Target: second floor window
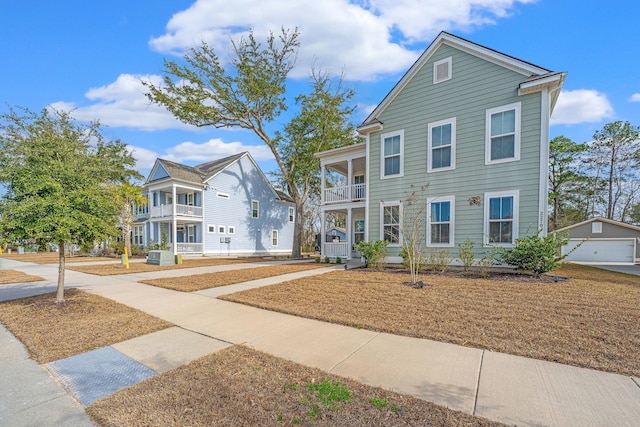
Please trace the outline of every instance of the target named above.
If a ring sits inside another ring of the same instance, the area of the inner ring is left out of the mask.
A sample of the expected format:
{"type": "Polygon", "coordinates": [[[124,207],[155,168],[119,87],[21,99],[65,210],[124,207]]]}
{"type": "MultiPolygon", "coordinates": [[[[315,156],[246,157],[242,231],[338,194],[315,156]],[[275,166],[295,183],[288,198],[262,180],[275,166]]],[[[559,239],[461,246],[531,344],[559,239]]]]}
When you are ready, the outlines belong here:
{"type": "Polygon", "coordinates": [[[435,122],[428,125],[428,150],[429,148],[428,172],[440,170],[446,170],[455,168],[455,158],[456,118],[435,122]]]}
{"type": "Polygon", "coordinates": [[[520,109],[521,104],[519,102],[505,106],[487,110],[486,115],[486,155],[485,164],[518,160],[520,156],[520,109]]]}
{"type": "Polygon", "coordinates": [[[256,219],[259,218],[259,202],[256,200],[252,200],[251,203],[251,217],[256,219]]]}
{"type": "Polygon", "coordinates": [[[295,221],[295,210],[293,207],[289,207],[288,210],[288,212],[289,222],[292,223],[295,221]]]}
{"type": "Polygon", "coordinates": [[[399,176],[403,176],[403,131],[392,134],[388,134],[382,135],[382,147],[381,178],[385,178],[399,176]]]}

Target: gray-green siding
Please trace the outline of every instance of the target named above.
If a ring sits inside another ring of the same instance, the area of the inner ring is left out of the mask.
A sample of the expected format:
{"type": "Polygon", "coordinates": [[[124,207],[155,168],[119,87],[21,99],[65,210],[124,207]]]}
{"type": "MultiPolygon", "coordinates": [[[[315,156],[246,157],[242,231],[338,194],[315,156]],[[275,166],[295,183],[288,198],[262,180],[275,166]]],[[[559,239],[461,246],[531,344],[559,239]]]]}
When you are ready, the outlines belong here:
{"type": "MultiPolygon", "coordinates": [[[[368,234],[369,240],[380,239],[380,200],[404,200],[412,184],[419,187],[427,183],[426,197],[455,196],[455,231],[454,240],[456,245],[468,238],[474,241],[479,253],[485,252],[482,248],[484,229],[484,193],[489,192],[519,190],[519,235],[523,237],[528,231],[535,233],[538,225],[540,184],[541,96],[539,92],[518,97],[518,86],[526,77],[495,64],[443,44],[419,72],[378,117],[385,129],[369,135],[369,223],[368,234]],[[520,160],[506,163],[485,165],[485,132],[486,110],[521,101],[521,127],[520,160]],[[427,173],[427,131],[429,123],[456,117],[456,162],[454,170],[427,173]],[[381,135],[404,129],[404,177],[380,179],[381,135]],[[433,62],[452,56],[452,80],[433,85],[433,62]],[[469,204],[469,198],[480,196],[480,206],[469,204]]],[[[396,256],[397,250],[391,249],[388,254],[396,256]]]]}

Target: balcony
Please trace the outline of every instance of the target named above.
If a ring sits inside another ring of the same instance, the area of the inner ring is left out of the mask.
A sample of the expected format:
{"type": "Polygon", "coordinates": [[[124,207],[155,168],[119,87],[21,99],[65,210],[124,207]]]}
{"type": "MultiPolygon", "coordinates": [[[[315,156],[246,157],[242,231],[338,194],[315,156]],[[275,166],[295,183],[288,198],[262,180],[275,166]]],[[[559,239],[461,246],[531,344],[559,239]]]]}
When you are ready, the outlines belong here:
{"type": "Polygon", "coordinates": [[[332,258],[340,257],[344,259],[349,259],[350,257],[349,246],[347,242],[338,242],[334,243],[324,243],[323,249],[322,256],[326,256],[332,258]]]}
{"type": "Polygon", "coordinates": [[[366,184],[357,184],[327,188],[324,189],[324,204],[365,201],[366,197],[366,184]]]}
{"type": "MultiPolygon", "coordinates": [[[[178,217],[189,217],[202,218],[202,207],[189,205],[176,204],[175,207],[176,208],[175,215],[178,217]]],[[[150,218],[156,218],[171,217],[174,213],[173,208],[173,204],[151,207],[150,218]]]]}

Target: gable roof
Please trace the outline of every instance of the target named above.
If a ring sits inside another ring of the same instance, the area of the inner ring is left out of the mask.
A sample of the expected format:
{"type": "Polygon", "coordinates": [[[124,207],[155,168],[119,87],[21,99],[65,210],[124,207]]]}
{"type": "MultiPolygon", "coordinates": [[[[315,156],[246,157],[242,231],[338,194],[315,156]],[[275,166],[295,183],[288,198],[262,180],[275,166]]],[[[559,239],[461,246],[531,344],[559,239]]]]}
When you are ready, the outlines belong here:
{"type": "Polygon", "coordinates": [[[275,189],[271,183],[266,177],[249,152],[244,152],[227,157],[194,166],[189,166],[163,159],[158,158],[151,171],[145,185],[157,181],[169,179],[174,179],[200,185],[204,185],[209,180],[243,157],[247,157],[252,163],[272,192],[277,200],[292,203],[295,201],[286,193],[275,189]],[[168,176],[161,175],[161,177],[156,179],[152,179],[160,168],[167,172],[168,176]]]}
{"type": "Polygon", "coordinates": [[[613,225],[618,226],[629,229],[635,231],[640,231],[640,227],[609,219],[600,217],[597,217],[568,226],[552,231],[556,233],[567,231],[580,226],[594,222],[604,222],[613,225]]]}
{"type": "MultiPolygon", "coordinates": [[[[443,31],[435,39],[373,111],[369,115],[357,129],[361,133],[365,134],[374,131],[380,130],[382,124],[378,119],[379,115],[387,108],[396,97],[418,73],[441,46],[445,44],[513,71],[521,74],[526,77],[518,88],[521,93],[527,93],[539,90],[542,86],[561,87],[566,76],[566,72],[553,72],[549,70],[464,39],[443,31]]],[[[552,111],[559,95],[559,91],[552,93],[550,111],[552,111]]]]}

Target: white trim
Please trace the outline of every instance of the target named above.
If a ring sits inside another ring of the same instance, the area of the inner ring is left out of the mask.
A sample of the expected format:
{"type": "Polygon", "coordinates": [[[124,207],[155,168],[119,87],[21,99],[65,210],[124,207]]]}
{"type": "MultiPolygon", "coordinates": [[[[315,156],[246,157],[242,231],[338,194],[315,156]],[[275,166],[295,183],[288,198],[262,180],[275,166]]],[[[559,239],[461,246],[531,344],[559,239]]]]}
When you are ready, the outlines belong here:
{"type": "Polygon", "coordinates": [[[596,217],[568,226],[564,227],[560,229],[554,230],[554,233],[563,232],[594,221],[599,221],[626,228],[636,231],[640,231],[640,227],[635,226],[630,224],[628,224],[613,220],[611,220],[601,217],[596,217]]]}
{"type": "Polygon", "coordinates": [[[398,223],[399,233],[398,239],[399,239],[398,243],[393,243],[389,242],[388,247],[400,247],[403,241],[401,232],[402,228],[402,224],[403,212],[402,204],[400,200],[396,200],[392,201],[380,201],[380,219],[379,236],[379,240],[385,240],[384,227],[384,207],[397,206],[399,207],[398,214],[399,214],[398,223]]]}
{"type": "Polygon", "coordinates": [[[591,223],[591,233],[594,234],[602,234],[603,232],[602,222],[598,221],[595,221],[591,223]]]}
{"type": "Polygon", "coordinates": [[[370,192],[370,171],[371,166],[370,143],[370,136],[371,135],[367,134],[365,140],[366,147],[365,168],[365,181],[368,185],[365,185],[366,198],[365,207],[365,241],[369,241],[369,224],[370,214],[369,210],[370,192]]]}
{"type": "Polygon", "coordinates": [[[519,223],[519,190],[511,190],[513,191],[488,192],[484,194],[484,225],[483,242],[484,246],[488,246],[513,247],[513,244],[518,237],[519,223]],[[489,239],[489,226],[490,222],[489,219],[490,199],[499,197],[513,197],[513,209],[512,228],[512,243],[507,243],[491,242],[489,239]]]}
{"type": "Polygon", "coordinates": [[[521,122],[521,102],[514,103],[497,107],[486,110],[485,127],[485,165],[495,164],[516,161],[520,159],[521,122]],[[506,158],[495,160],[491,160],[491,141],[492,137],[491,132],[491,116],[498,113],[509,111],[515,109],[514,149],[514,157],[506,158]]]}
{"type": "Polygon", "coordinates": [[[216,234],[216,232],[217,230],[215,225],[211,224],[207,224],[207,234],[216,234]],[[213,229],[213,231],[210,230],[213,229]]]}
{"type": "Polygon", "coordinates": [[[452,79],[452,57],[450,57],[437,61],[433,63],[433,85],[447,81],[452,79]],[[439,66],[446,63],[447,65],[447,76],[441,79],[437,79],[437,70],[439,66]]]}
{"type": "Polygon", "coordinates": [[[451,170],[455,169],[456,151],[456,117],[434,122],[428,124],[428,133],[427,137],[428,141],[427,166],[427,173],[451,170]],[[450,159],[450,166],[446,167],[434,168],[432,166],[433,161],[432,132],[433,128],[444,126],[448,124],[451,125],[451,137],[450,146],[451,150],[450,159]]]}
{"type": "Polygon", "coordinates": [[[445,196],[443,197],[433,197],[427,199],[427,215],[426,244],[430,247],[454,247],[455,235],[454,229],[455,227],[455,196],[445,196]],[[431,243],[431,203],[450,202],[449,234],[449,243],[431,243]]]}
{"type": "Polygon", "coordinates": [[[401,130],[387,133],[381,135],[380,140],[380,179],[387,179],[401,177],[404,175],[404,129],[401,130]],[[394,137],[399,135],[400,141],[399,153],[387,157],[394,157],[399,154],[399,173],[391,175],[385,175],[385,158],[386,160],[384,149],[385,143],[385,139],[394,137]]]}
{"type": "Polygon", "coordinates": [[[259,209],[259,205],[260,205],[258,200],[253,199],[251,200],[250,211],[250,217],[253,219],[258,219],[260,218],[259,209]],[[254,208],[253,207],[254,203],[256,203],[256,216],[253,215],[254,208]]]}
{"type": "Polygon", "coordinates": [[[548,230],[548,197],[549,181],[548,177],[550,141],[549,130],[550,107],[549,91],[545,89],[541,94],[541,112],[540,147],[539,181],[538,227],[541,231],[542,236],[547,236],[548,230]]]}

